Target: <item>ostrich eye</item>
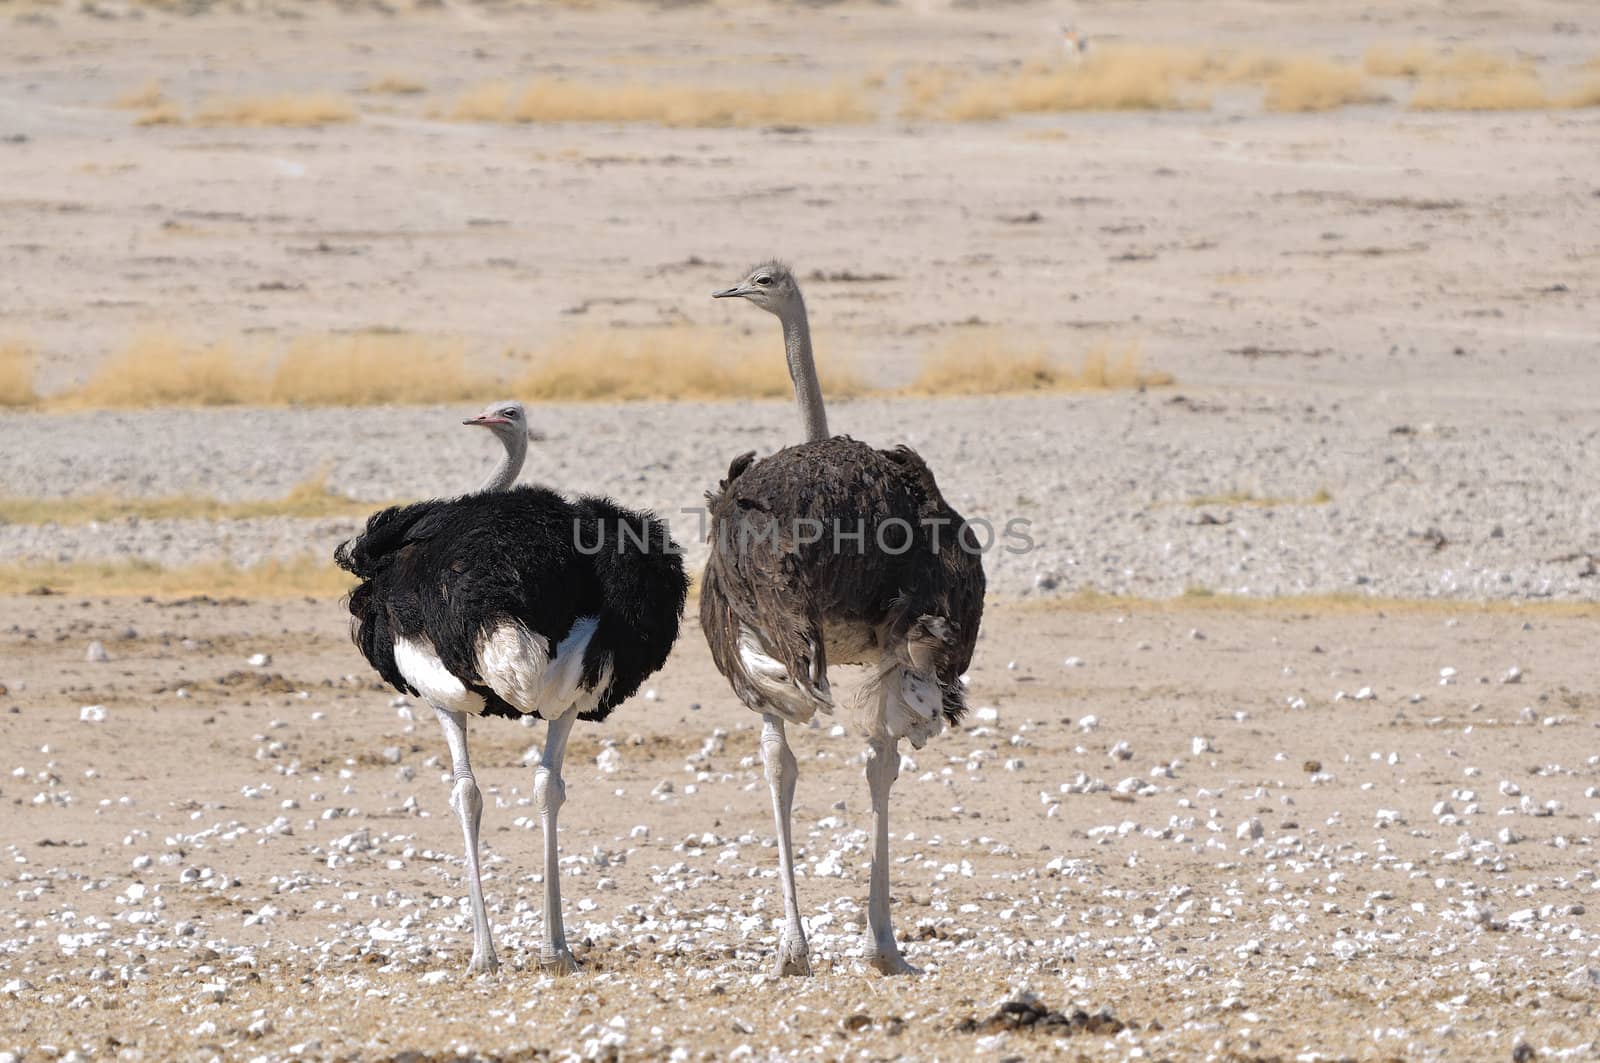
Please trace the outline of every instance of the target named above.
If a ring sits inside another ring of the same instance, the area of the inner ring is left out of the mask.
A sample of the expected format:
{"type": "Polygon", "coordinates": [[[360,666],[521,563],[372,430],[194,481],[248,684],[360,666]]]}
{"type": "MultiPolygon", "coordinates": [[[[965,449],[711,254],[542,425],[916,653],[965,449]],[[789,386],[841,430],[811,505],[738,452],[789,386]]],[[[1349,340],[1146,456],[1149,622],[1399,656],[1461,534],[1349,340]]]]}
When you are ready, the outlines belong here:
{"type": "Polygon", "coordinates": [[[508,408],[501,411],[502,415],[508,418],[515,419],[518,415],[517,411],[513,408],[508,408]]]}
{"type": "Polygon", "coordinates": [[[771,277],[764,275],[756,278],[756,284],[763,286],[769,286],[771,283],[771,277]]]}

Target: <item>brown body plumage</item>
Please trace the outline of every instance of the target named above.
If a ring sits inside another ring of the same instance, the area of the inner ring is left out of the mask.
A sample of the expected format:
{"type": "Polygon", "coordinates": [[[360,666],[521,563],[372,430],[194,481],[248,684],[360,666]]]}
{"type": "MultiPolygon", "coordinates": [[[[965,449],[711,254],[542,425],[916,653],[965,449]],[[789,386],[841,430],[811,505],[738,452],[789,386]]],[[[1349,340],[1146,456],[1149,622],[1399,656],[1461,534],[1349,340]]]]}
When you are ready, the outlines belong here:
{"type": "MultiPolygon", "coordinates": [[[[985,582],[977,538],[943,497],[926,463],[907,446],[881,451],[846,436],[790,446],[759,462],[747,454],[735,460],[718,490],[708,494],[713,545],[701,590],[700,619],[716,664],[746,706],[800,724],[833,707],[825,673],[829,663],[877,666],[892,663],[936,676],[943,719],[954,724],[966,710],[960,677],[969,665],[981,616],[985,582]],[[771,684],[752,674],[739,647],[744,633],[753,633],[766,654],[782,664],[794,688],[794,697],[774,697],[771,684]]],[[[910,738],[919,748],[937,726],[934,719],[900,732],[886,719],[889,735],[910,738]]]]}

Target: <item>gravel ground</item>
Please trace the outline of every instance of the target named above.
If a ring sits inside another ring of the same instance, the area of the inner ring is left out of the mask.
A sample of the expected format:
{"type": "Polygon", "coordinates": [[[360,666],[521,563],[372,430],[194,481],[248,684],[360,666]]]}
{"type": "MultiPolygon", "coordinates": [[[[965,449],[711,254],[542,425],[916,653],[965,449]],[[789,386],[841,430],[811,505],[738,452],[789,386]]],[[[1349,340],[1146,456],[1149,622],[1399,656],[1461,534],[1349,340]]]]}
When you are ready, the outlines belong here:
{"type": "MultiPolygon", "coordinates": [[[[1193,589],[1261,596],[1350,593],[1402,598],[1598,599],[1600,410],[1579,409],[1540,421],[1514,404],[1488,415],[1477,402],[1402,402],[1363,397],[1320,403],[1237,390],[1205,393],[1179,387],[1141,394],[1013,399],[835,402],[834,428],[883,445],[908,441],[930,461],[955,506],[997,528],[988,563],[992,590],[1003,596],[1066,594],[1080,590],[1167,598],[1193,589]],[[1012,520],[1026,521],[1031,547],[1001,534],[1012,520]]],[[[362,499],[408,499],[470,488],[490,464],[495,445],[485,434],[458,426],[462,409],[165,412],[0,417],[0,449],[30,456],[0,471],[5,494],[196,494],[235,498],[272,497],[326,469],[332,488],[362,499]]],[[[547,438],[533,447],[526,477],[570,492],[595,491],[666,514],[697,564],[703,552],[697,506],[735,453],[775,449],[796,435],[798,417],[787,404],[535,406],[529,419],[547,438]]],[[[139,558],[171,565],[226,558],[241,564],[330,552],[355,529],[354,521],[264,519],[243,521],[122,521],[101,525],[0,527],[0,554],[22,561],[139,558]]]]}
{"type": "MultiPolygon", "coordinates": [[[[818,348],[888,386],[974,318],[1068,358],[1137,341],[1170,390],[1031,398],[833,402],[836,430],[923,452],[956,507],[975,519],[1029,521],[1034,550],[989,555],[992,595],[972,672],[974,719],[913,754],[895,790],[893,882],[897,928],[918,980],[882,980],[862,967],[867,795],[849,716],[796,736],[801,897],[819,974],[774,985],[775,854],[753,720],[715,673],[693,621],[652,691],[573,739],[561,836],[568,927],[586,971],[551,981],[531,963],[542,912],[528,760],[541,732],[493,720],[473,729],[474,761],[487,794],[488,896],[506,971],[472,980],[458,829],[446,805],[442,743],[424,710],[373,687],[334,602],[0,598],[0,1063],[104,1059],[815,1058],[1532,1060],[1600,1057],[1600,772],[1595,648],[1600,532],[1595,111],[1418,115],[1397,103],[1287,116],[1225,89],[1206,111],[1033,116],[962,125],[897,120],[897,77],[934,60],[992,76],[1059,50],[1054,15],[1034,7],[563,9],[457,3],[394,15],[299,4],[266,21],[248,5],[202,17],[102,2],[0,14],[0,337],[34,344],[47,391],[72,385],[144,328],[262,344],[377,327],[458,340],[490,364],[588,328],[690,323],[771,330],[771,321],[706,298],[761,255],[788,255],[806,278],[818,348]],[[438,119],[460,91],[488,79],[664,80],[731,87],[860,79],[887,68],[877,124],[795,131],[471,124],[438,119]],[[361,120],[328,130],[140,126],[111,100],[155,80],[184,108],[217,95],[329,91],[350,97],[361,120]],[[417,97],[376,98],[362,89],[391,73],[424,83],[417,97]]],[[[472,487],[493,455],[456,408],[0,413],[0,494],[274,497],[324,471],[334,489],[378,504],[472,487]]],[[[1566,0],[1480,5],[1303,0],[1148,0],[1083,8],[1091,37],[1358,58],[1370,44],[1416,40],[1504,50],[1568,71],[1595,52],[1600,12],[1566,0]]],[[[695,506],[734,455],[796,438],[789,405],[537,406],[529,479],[655,508],[692,542],[695,506]]],[[[167,564],[327,555],[353,521],[262,520],[0,527],[0,564],[131,558],[167,564]]]]}
{"type": "Polygon", "coordinates": [[[443,743],[424,709],[370,688],[333,603],[99,602],[49,597],[3,602],[13,627],[0,635],[0,734],[7,918],[0,930],[0,1051],[21,1059],[329,1059],[592,1058],[1594,1059],[1600,1027],[1600,766],[1592,607],[1333,609],[1270,606],[1000,607],[989,614],[972,673],[973,720],[913,753],[895,788],[892,871],[897,928],[920,979],[882,980],[862,962],[868,807],[858,739],[827,726],[794,735],[801,768],[796,817],[801,903],[819,970],[814,980],[769,980],[781,908],[755,718],[729,695],[692,624],[649,694],[574,735],[561,837],[568,933],[586,970],[556,981],[536,969],[542,898],[530,760],[542,732],[495,720],[472,727],[474,762],[486,794],[487,897],[506,970],[481,980],[464,974],[471,937],[443,743]],[[85,662],[88,639],[103,640],[110,660],[85,662]]]}

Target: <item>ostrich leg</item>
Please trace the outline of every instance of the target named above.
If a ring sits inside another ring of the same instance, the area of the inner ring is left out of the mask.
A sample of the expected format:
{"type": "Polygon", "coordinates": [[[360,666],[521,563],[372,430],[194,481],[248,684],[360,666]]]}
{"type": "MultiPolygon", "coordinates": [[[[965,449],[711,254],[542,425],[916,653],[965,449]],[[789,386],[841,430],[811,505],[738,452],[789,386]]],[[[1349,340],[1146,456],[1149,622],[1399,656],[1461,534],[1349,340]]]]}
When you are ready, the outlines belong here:
{"type": "Polygon", "coordinates": [[[545,931],[540,960],[542,968],[560,974],[574,973],[579,967],[565,940],[561,903],[557,826],[557,814],[565,799],[565,787],[561,772],[568,737],[579,712],[575,703],[565,714],[549,722],[546,741],[535,775],[533,797],[542,819],[544,842],[545,931]]]}
{"type": "Polygon", "coordinates": [[[454,779],[450,802],[461,823],[465,842],[469,898],[473,919],[474,946],[468,969],[471,973],[489,973],[500,967],[494,948],[482,890],[479,857],[479,831],[483,802],[469,763],[464,713],[434,707],[450,749],[454,779]]]}
{"type": "Polygon", "coordinates": [[[871,862],[868,910],[868,928],[871,939],[869,961],[874,968],[884,975],[917,974],[921,971],[904,961],[895,939],[890,909],[888,811],[891,787],[897,776],[901,759],[896,738],[881,737],[870,740],[866,773],[872,800],[874,845],[871,862]]]}
{"type": "Polygon", "coordinates": [[[783,720],[775,715],[768,714],[764,718],[761,746],[766,776],[771,790],[776,824],[780,867],[780,877],[785,909],[785,928],[779,944],[776,972],[779,976],[794,975],[808,976],[812,973],[807,942],[800,918],[794,874],[794,861],[791,828],[793,798],[798,775],[797,763],[787,742],[783,720]]]}

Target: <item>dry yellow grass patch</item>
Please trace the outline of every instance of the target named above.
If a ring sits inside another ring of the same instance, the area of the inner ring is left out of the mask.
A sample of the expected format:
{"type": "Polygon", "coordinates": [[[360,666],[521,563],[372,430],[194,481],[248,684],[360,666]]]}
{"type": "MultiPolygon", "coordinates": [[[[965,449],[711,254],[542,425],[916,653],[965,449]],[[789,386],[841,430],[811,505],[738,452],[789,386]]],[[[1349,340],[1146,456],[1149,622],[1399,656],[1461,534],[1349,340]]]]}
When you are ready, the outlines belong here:
{"type": "Polygon", "coordinates": [[[127,347],[106,359],[83,385],[66,393],[57,401],[72,407],[107,408],[132,408],[179,405],[229,405],[249,402],[260,388],[253,374],[234,350],[225,346],[197,347],[168,332],[151,330],[136,337],[127,347]]]}
{"type": "Polygon", "coordinates": [[[134,120],[136,126],[157,126],[180,125],[184,124],[185,118],[182,110],[175,105],[168,103],[162,103],[141,112],[134,120]]]}
{"type": "Polygon", "coordinates": [[[1285,496],[1260,496],[1251,491],[1236,491],[1219,494],[1199,496],[1184,500],[1184,504],[1190,507],[1239,507],[1272,508],[1286,506],[1315,506],[1329,504],[1333,497],[1326,487],[1321,487],[1312,495],[1303,497],[1285,496]]]}
{"type": "Polygon", "coordinates": [[[349,592],[355,581],[322,557],[309,556],[288,562],[271,561],[246,567],[220,561],[170,569],[143,561],[18,564],[0,565],[0,594],[23,594],[45,588],[58,593],[128,595],[224,595],[251,598],[320,597],[333,598],[349,592]]]}
{"type": "Polygon", "coordinates": [[[117,97],[113,102],[113,106],[122,109],[148,111],[159,107],[167,102],[160,80],[153,79],[138,88],[130,90],[117,97]]]}
{"type": "Polygon", "coordinates": [[[206,496],[182,495],[147,498],[133,498],[104,494],[47,498],[25,497],[0,498],[0,524],[75,524],[131,518],[232,520],[271,517],[320,518],[363,515],[377,507],[338,493],[328,485],[326,473],[320,473],[296,485],[283,498],[229,502],[206,496]]]}
{"type": "Polygon", "coordinates": [[[923,366],[907,391],[917,395],[974,395],[1045,391],[1136,389],[1173,384],[1172,375],[1143,369],[1140,347],[1136,341],[1116,350],[1107,345],[1093,348],[1075,368],[1050,355],[1041,344],[1021,341],[998,329],[962,330],[924,358],[923,366]]]}
{"type": "MultiPolygon", "coordinates": [[[[593,330],[574,334],[552,350],[536,355],[528,371],[511,389],[513,393],[535,400],[562,401],[714,400],[746,398],[780,398],[794,394],[785,363],[778,357],[771,337],[746,337],[732,332],[689,326],[667,326],[629,330],[593,330]]],[[[825,356],[818,359],[823,390],[831,399],[864,394],[862,383],[848,372],[830,367],[825,356]]]]}
{"type": "Polygon", "coordinates": [[[862,99],[861,87],[842,81],[829,86],[797,86],[765,91],[728,90],[690,86],[641,83],[594,83],[545,78],[516,90],[504,82],[492,82],[469,89],[458,98],[449,116],[457,120],[544,123],[586,122],[652,124],[673,127],[743,127],[782,124],[846,124],[872,121],[874,114],[862,99]]]}
{"type": "Polygon", "coordinates": [[[30,405],[36,402],[38,397],[34,387],[34,355],[28,347],[18,342],[0,343],[0,407],[17,407],[30,405]]]}
{"type": "Polygon", "coordinates": [[[54,403],[71,408],[128,408],[256,404],[349,405],[402,404],[489,400],[497,390],[493,378],[472,368],[465,345],[413,336],[375,333],[346,336],[313,336],[294,340],[279,357],[264,349],[239,350],[227,344],[196,345],[167,332],[149,332],[135,339],[128,347],[107,359],[85,384],[58,397],[54,403]]]}
{"type": "Polygon", "coordinates": [[[1033,64],[1016,75],[972,82],[959,89],[943,107],[942,116],[955,121],[985,120],[1016,112],[1111,111],[1120,110],[1173,110],[1204,106],[1206,101],[1184,91],[1186,85],[1204,80],[1210,61],[1206,53],[1193,49],[1154,47],[1106,47],[1076,66],[1033,64]]]}
{"type": "Polygon", "coordinates": [[[1285,62],[1265,79],[1263,103],[1267,110],[1282,112],[1301,112],[1324,111],[1350,105],[1376,102],[1383,97],[1369,86],[1361,69],[1315,56],[1306,56],[1285,62]]]}
{"type": "Polygon", "coordinates": [[[1531,60],[1470,47],[1447,49],[1421,43],[1401,46],[1381,44],[1371,47],[1364,58],[1364,69],[1373,76],[1411,79],[1419,83],[1408,104],[1409,109],[1424,111],[1488,111],[1533,110],[1556,106],[1581,106],[1578,99],[1555,101],[1547,93],[1531,60]]]}
{"type": "Polygon", "coordinates": [[[942,65],[925,65],[905,70],[901,80],[902,98],[899,113],[902,119],[918,119],[940,117],[951,91],[966,79],[956,67],[942,65]]]}
{"type": "Polygon", "coordinates": [[[398,74],[389,74],[374,79],[367,84],[363,91],[371,94],[392,95],[417,95],[426,92],[426,85],[419,80],[398,74]]]}
{"type": "Polygon", "coordinates": [[[1600,78],[1592,78],[1584,84],[1570,96],[1564,98],[1560,101],[1563,106],[1573,108],[1600,107],[1600,78]]]}
{"type": "Polygon", "coordinates": [[[1429,79],[1420,83],[1408,104],[1409,109],[1421,111],[1504,111],[1544,109],[1553,104],[1537,76],[1531,73],[1512,71],[1471,79],[1429,79]]]}
{"type": "Polygon", "coordinates": [[[511,102],[513,90],[511,84],[501,81],[480,84],[468,89],[457,98],[447,117],[459,121],[510,121],[511,102]]]}
{"type": "Polygon", "coordinates": [[[1379,77],[1395,77],[1415,79],[1425,77],[1479,79],[1514,73],[1531,73],[1532,65],[1528,60],[1497,54],[1474,48],[1444,49],[1420,43],[1406,45],[1378,44],[1369,49],[1364,58],[1363,67],[1368,74],[1379,77]]]}
{"type": "Polygon", "coordinates": [[[271,373],[263,400],[270,403],[325,405],[413,404],[492,400],[498,387],[490,375],[473,367],[465,344],[406,335],[369,333],[349,336],[312,336],[291,343],[271,373]]]}
{"type": "Polygon", "coordinates": [[[194,122],[204,125],[310,127],[354,121],[358,115],[355,107],[343,98],[327,92],[293,93],[208,100],[196,113],[194,122]]]}

